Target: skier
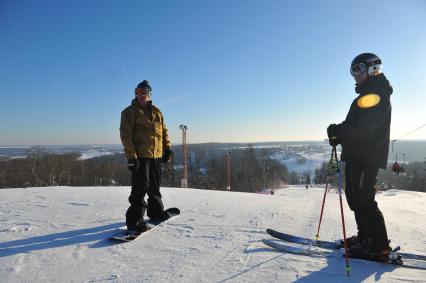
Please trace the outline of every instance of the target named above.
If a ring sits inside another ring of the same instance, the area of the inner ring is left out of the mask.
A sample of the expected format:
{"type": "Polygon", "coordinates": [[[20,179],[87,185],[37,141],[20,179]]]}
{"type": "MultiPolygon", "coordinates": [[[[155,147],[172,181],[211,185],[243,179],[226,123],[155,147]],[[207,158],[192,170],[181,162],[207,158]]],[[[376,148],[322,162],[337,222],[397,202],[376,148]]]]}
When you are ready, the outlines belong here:
{"type": "Polygon", "coordinates": [[[126,213],[126,222],[129,233],[134,232],[140,233],[150,229],[144,219],[145,210],[147,212],[147,216],[151,219],[162,221],[167,220],[170,216],[165,212],[160,191],[161,167],[161,163],[166,163],[170,162],[172,154],[168,131],[162,113],[157,107],[152,104],[152,89],[148,81],[144,80],[139,84],[135,90],[135,98],[132,100],[131,105],[124,109],[121,114],[120,136],[128,162],[128,168],[131,172],[131,193],[129,197],[130,206],[126,213]],[[146,194],[148,194],[148,204],[144,199],[146,194]]]}
{"type": "Polygon", "coordinates": [[[350,71],[355,80],[355,92],[359,95],[352,103],[345,120],[339,124],[332,124],[326,129],[331,146],[341,144],[342,148],[341,158],[345,163],[345,175],[346,187],[345,191],[347,202],[350,208],[354,212],[358,230],[358,234],[347,239],[350,256],[355,258],[382,259],[386,260],[390,252],[389,242],[383,215],[379,209],[375,200],[375,187],[379,168],[385,169],[387,164],[389,148],[391,113],[390,95],[393,91],[392,87],[381,70],[381,58],[371,53],[362,53],[354,58],[351,64],[350,71]]]}

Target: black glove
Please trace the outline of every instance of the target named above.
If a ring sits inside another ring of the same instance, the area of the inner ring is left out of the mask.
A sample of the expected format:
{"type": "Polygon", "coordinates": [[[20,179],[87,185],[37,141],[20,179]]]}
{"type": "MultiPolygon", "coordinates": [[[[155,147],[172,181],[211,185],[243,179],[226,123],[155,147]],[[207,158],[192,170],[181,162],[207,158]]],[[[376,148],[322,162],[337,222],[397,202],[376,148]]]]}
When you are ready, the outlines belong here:
{"type": "Polygon", "coordinates": [[[336,145],[341,144],[341,141],[337,136],[335,132],[335,130],[336,124],[330,124],[327,129],[327,134],[329,141],[330,146],[338,146],[336,145]]]}
{"type": "Polygon", "coordinates": [[[172,155],[173,154],[172,150],[168,149],[165,149],[162,159],[162,163],[169,163],[171,161],[172,155]]]}
{"type": "Polygon", "coordinates": [[[327,128],[327,135],[329,139],[331,139],[333,135],[334,130],[334,126],[335,128],[336,124],[330,124],[327,128]]]}
{"type": "Polygon", "coordinates": [[[128,169],[133,173],[137,172],[140,170],[141,164],[140,166],[140,161],[137,159],[128,159],[128,169]]]}

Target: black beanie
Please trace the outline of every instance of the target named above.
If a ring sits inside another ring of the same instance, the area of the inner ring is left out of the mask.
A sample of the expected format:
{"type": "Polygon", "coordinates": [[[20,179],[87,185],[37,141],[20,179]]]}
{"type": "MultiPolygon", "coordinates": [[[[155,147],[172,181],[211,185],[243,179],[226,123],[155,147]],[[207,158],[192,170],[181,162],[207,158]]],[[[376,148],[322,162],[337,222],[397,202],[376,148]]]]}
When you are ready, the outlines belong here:
{"type": "Polygon", "coordinates": [[[138,84],[137,88],[144,88],[150,90],[148,91],[152,91],[152,89],[148,81],[147,80],[143,80],[142,82],[138,84]]]}

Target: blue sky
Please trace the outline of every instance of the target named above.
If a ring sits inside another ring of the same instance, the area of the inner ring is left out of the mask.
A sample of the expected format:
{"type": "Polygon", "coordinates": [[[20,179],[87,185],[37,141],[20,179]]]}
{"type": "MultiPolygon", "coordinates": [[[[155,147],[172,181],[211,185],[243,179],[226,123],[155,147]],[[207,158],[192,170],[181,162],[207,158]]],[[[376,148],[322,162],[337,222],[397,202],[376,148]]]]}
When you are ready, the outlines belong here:
{"type": "MultiPolygon", "coordinates": [[[[108,1],[104,0],[76,1],[26,1],[0,0],[0,145],[67,144],[99,144],[120,143],[118,130],[121,110],[130,104],[135,86],[144,79],[150,80],[153,90],[153,102],[163,111],[173,143],[181,143],[179,125],[183,123],[189,126],[188,142],[247,142],[301,140],[320,140],[326,137],[325,130],[329,124],[343,121],[355,95],[354,82],[349,73],[350,62],[357,54],[368,51],[378,54],[382,58],[384,71],[394,88],[391,138],[395,139],[426,123],[426,1],[229,1],[108,1]]],[[[426,139],[426,127],[409,137],[426,139]]]]}

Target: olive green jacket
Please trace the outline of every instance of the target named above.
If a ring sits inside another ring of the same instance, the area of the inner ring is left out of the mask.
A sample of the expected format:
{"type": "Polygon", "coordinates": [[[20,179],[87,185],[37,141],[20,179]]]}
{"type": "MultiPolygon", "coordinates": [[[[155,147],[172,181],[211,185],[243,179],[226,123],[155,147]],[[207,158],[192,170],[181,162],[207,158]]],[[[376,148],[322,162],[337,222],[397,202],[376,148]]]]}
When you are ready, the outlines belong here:
{"type": "Polygon", "coordinates": [[[142,107],[134,98],[131,105],[124,109],[121,114],[120,135],[121,141],[124,147],[125,154],[128,159],[139,158],[162,158],[164,150],[171,149],[171,144],[169,139],[167,127],[165,125],[163,116],[160,110],[152,104],[151,111],[142,107]]]}

